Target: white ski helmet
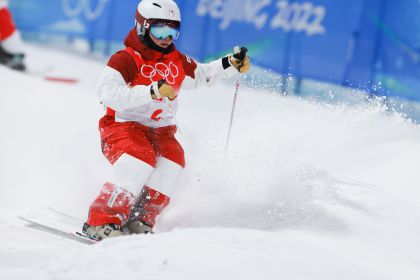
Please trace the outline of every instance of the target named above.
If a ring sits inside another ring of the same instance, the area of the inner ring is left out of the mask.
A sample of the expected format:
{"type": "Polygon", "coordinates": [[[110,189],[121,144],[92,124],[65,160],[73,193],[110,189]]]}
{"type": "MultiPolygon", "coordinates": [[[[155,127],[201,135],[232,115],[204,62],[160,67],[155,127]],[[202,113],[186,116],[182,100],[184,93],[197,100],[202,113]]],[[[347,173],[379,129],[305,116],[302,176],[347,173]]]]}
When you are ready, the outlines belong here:
{"type": "Polygon", "coordinates": [[[149,44],[149,36],[150,30],[154,24],[164,24],[172,27],[178,29],[178,34],[174,34],[173,39],[177,39],[181,22],[181,16],[179,8],[177,4],[172,0],[142,0],[138,5],[135,18],[135,23],[137,34],[142,41],[149,44]]]}

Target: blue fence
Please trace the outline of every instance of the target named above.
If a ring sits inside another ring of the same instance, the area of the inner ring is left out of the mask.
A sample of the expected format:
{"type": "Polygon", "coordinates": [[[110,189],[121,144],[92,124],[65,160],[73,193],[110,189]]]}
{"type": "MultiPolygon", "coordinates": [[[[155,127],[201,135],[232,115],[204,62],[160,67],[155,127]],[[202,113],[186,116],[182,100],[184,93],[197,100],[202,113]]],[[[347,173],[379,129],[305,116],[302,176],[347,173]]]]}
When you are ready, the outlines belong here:
{"type": "MultiPolygon", "coordinates": [[[[420,102],[420,0],[393,1],[389,0],[360,0],[344,1],[310,0],[178,0],[182,15],[182,24],[181,37],[176,43],[180,50],[200,60],[217,57],[228,52],[236,45],[244,45],[249,47],[252,59],[255,63],[278,72],[304,78],[311,78],[364,89],[376,94],[399,96],[420,102]]],[[[24,32],[47,34],[62,34],[75,37],[83,37],[94,44],[100,42],[108,46],[122,41],[127,33],[134,25],[134,14],[138,0],[12,0],[10,4],[19,28],[24,32]]],[[[107,47],[105,52],[110,52],[113,48],[107,47]]]]}

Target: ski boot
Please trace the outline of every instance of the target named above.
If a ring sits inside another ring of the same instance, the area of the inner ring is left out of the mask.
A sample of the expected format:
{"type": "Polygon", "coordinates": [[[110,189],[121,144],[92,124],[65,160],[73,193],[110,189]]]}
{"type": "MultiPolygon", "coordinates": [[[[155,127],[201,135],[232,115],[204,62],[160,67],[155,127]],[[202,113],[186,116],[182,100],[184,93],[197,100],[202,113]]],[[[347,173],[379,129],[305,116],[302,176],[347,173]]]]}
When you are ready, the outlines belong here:
{"type": "Polygon", "coordinates": [[[82,232],[88,236],[90,238],[94,240],[99,241],[109,237],[116,237],[124,234],[120,226],[115,224],[109,224],[98,226],[92,226],[86,223],[84,223],[82,230],[82,232]]]}
{"type": "Polygon", "coordinates": [[[145,223],[144,223],[141,221],[131,220],[130,222],[129,220],[125,226],[128,230],[130,234],[153,234],[153,232],[152,227],[151,227],[145,223]]]}
{"type": "Polygon", "coordinates": [[[164,194],[160,193],[153,189],[146,186],[142,189],[139,197],[131,208],[130,215],[126,224],[125,223],[125,228],[132,234],[144,234],[153,233],[152,229],[155,223],[156,216],[160,214],[167,205],[169,204],[170,198],[164,194]]]}
{"type": "Polygon", "coordinates": [[[14,54],[7,52],[0,46],[0,64],[2,64],[14,70],[20,71],[24,71],[26,70],[26,66],[24,63],[24,54],[14,54]]]}

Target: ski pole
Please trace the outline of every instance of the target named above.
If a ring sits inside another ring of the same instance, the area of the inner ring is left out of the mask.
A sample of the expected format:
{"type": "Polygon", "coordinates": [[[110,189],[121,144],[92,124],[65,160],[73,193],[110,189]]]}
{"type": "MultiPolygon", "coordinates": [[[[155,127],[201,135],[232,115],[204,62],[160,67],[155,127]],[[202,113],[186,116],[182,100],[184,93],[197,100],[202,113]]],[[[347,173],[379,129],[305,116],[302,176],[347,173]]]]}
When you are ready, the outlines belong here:
{"type": "MultiPolygon", "coordinates": [[[[237,97],[240,85],[239,78],[238,78],[236,82],[235,92],[234,97],[234,99],[231,112],[230,122],[225,147],[225,154],[226,154],[229,144],[231,131],[232,129],[233,122],[235,110],[237,97]]],[[[234,51],[233,58],[241,62],[245,59],[246,58],[246,54],[248,50],[246,47],[241,47],[241,48],[238,46],[234,48],[234,51]]],[[[239,67],[238,71],[243,66],[242,63],[239,64],[239,67]]]]}
{"type": "Polygon", "coordinates": [[[225,146],[225,153],[227,152],[229,144],[231,131],[233,123],[234,116],[236,104],[237,97],[239,89],[240,84],[238,79],[236,82],[236,86],[233,103],[231,113],[230,122],[229,126],[228,133],[225,146]]]}

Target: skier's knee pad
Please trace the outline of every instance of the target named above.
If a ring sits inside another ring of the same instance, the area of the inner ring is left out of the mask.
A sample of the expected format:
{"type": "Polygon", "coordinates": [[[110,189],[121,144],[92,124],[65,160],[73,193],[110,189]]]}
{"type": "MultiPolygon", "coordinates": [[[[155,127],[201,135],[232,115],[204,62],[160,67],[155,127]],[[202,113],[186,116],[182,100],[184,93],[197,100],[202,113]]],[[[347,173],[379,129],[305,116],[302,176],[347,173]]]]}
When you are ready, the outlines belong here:
{"type": "Polygon", "coordinates": [[[147,181],[145,185],[170,197],[173,195],[176,184],[181,173],[183,169],[183,167],[176,163],[168,159],[160,156],[157,160],[156,168],[152,173],[150,177],[147,181]]]}
{"type": "Polygon", "coordinates": [[[129,191],[135,195],[138,195],[143,187],[150,176],[154,168],[147,163],[139,159],[128,154],[124,153],[118,159],[112,166],[111,172],[106,180],[116,185],[129,191]]]}

